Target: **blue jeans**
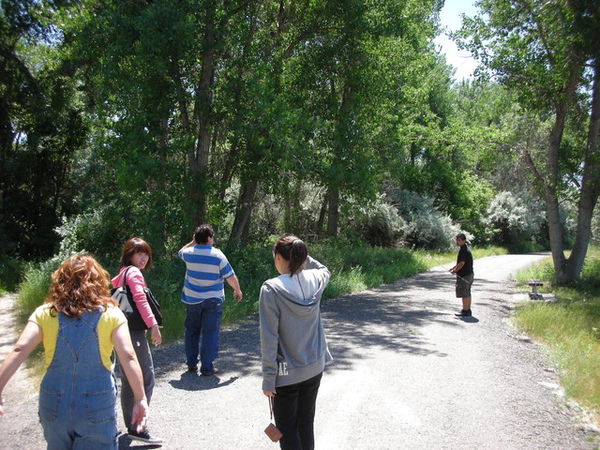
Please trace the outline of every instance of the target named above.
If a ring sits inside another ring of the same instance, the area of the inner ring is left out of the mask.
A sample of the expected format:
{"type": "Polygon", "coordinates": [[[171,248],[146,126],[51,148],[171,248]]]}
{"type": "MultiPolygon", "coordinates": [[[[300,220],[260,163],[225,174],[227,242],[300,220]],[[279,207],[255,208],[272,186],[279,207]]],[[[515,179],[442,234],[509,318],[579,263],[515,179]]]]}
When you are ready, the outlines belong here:
{"type": "Polygon", "coordinates": [[[41,382],[39,400],[39,415],[49,450],[78,449],[94,450],[117,449],[116,396],[116,386],[114,374],[102,365],[96,329],[101,310],[85,311],[80,319],[67,317],[58,313],[59,327],[54,357],[41,382]]]}
{"type": "Polygon", "coordinates": [[[219,329],[222,315],[223,305],[223,299],[219,298],[209,298],[197,304],[186,305],[185,331],[184,339],[187,365],[191,367],[197,366],[199,360],[201,364],[201,373],[207,373],[215,369],[213,363],[217,356],[219,344],[219,329]]]}

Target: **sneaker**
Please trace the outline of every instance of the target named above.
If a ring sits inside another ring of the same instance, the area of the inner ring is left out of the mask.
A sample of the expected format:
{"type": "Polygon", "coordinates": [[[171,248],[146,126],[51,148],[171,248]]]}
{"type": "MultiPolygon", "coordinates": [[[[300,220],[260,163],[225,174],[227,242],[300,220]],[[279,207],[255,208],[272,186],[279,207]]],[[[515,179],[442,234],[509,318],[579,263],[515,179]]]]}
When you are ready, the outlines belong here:
{"type": "Polygon", "coordinates": [[[163,440],[159,438],[151,436],[146,427],[140,433],[132,429],[128,429],[128,437],[132,440],[140,441],[151,444],[159,444],[163,442],[163,440]]]}
{"type": "Polygon", "coordinates": [[[455,316],[460,317],[471,317],[472,315],[472,313],[470,309],[468,310],[461,310],[461,312],[456,314],[455,315],[455,316]]]}
{"type": "Polygon", "coordinates": [[[215,375],[219,372],[217,368],[214,368],[214,369],[210,371],[204,372],[201,373],[202,376],[210,376],[215,375]]]}
{"type": "Polygon", "coordinates": [[[188,366],[188,372],[196,372],[198,371],[198,367],[197,365],[195,366],[188,366]]]}

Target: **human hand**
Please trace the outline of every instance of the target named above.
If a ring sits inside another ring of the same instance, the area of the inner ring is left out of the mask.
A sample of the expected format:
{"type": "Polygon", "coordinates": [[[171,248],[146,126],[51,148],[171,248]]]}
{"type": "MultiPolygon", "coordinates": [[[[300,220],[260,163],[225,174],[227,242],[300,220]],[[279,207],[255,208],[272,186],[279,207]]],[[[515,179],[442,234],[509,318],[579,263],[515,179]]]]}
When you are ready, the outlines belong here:
{"type": "Polygon", "coordinates": [[[274,397],[276,393],[275,391],[263,391],[263,394],[268,397],[274,397]]]}
{"type": "Polygon", "coordinates": [[[158,324],[157,324],[151,327],[151,340],[154,345],[160,345],[162,342],[162,336],[158,324]]]}
{"type": "Polygon", "coordinates": [[[131,425],[136,425],[136,432],[140,433],[146,426],[147,421],[149,413],[148,409],[148,405],[145,397],[141,400],[135,402],[133,407],[132,414],[132,418],[131,425]]]}
{"type": "Polygon", "coordinates": [[[242,299],[243,295],[241,291],[242,290],[236,289],[238,290],[234,290],[233,295],[237,302],[239,303],[242,299]]]}

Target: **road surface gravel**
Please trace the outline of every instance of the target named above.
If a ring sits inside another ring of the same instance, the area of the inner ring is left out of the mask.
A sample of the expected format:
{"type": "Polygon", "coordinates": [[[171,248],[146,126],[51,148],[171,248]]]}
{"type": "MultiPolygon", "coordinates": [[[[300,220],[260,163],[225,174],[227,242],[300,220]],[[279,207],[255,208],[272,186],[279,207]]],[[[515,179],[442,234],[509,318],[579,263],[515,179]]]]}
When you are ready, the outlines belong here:
{"type": "MultiPolygon", "coordinates": [[[[334,361],[327,367],[318,397],[315,432],[317,450],[480,449],[598,449],[598,434],[582,408],[564,399],[555,371],[544,346],[535,343],[512,326],[509,319],[515,302],[527,300],[527,294],[516,292],[510,277],[518,270],[540,260],[545,254],[493,256],[475,260],[472,318],[458,319],[453,315],[460,310],[460,300],[454,297],[454,277],[442,266],[419,275],[363,292],[324,301],[322,310],[326,332],[334,361]]],[[[221,354],[216,362],[221,372],[215,377],[202,377],[185,371],[183,342],[154,349],[157,381],[151,408],[150,431],[166,440],[163,449],[234,450],[279,448],[262,433],[269,421],[268,401],[261,390],[258,318],[253,316],[221,331],[221,354]]],[[[37,388],[22,368],[4,392],[6,414],[0,420],[0,448],[25,450],[45,448],[42,432],[37,420],[37,388]]],[[[4,357],[13,340],[5,309],[1,314],[0,358],[4,357]]],[[[119,448],[160,448],[130,441],[121,435],[119,448]]],[[[3,297],[0,307],[6,309],[11,300],[3,297]]]]}

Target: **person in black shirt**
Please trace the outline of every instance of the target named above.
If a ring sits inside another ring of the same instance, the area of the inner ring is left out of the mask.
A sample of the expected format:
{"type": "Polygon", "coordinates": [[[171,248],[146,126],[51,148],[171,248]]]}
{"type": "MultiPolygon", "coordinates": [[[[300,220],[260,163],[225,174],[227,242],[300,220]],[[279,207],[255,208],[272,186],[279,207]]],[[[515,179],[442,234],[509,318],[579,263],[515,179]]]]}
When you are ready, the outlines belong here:
{"type": "Polygon", "coordinates": [[[455,315],[459,317],[469,317],[472,315],[471,308],[471,287],[474,279],[473,264],[473,258],[471,252],[466,243],[466,235],[460,232],[456,237],[456,243],[460,248],[457,259],[457,264],[449,270],[452,273],[457,275],[456,284],[456,298],[462,298],[462,311],[455,315]]]}

